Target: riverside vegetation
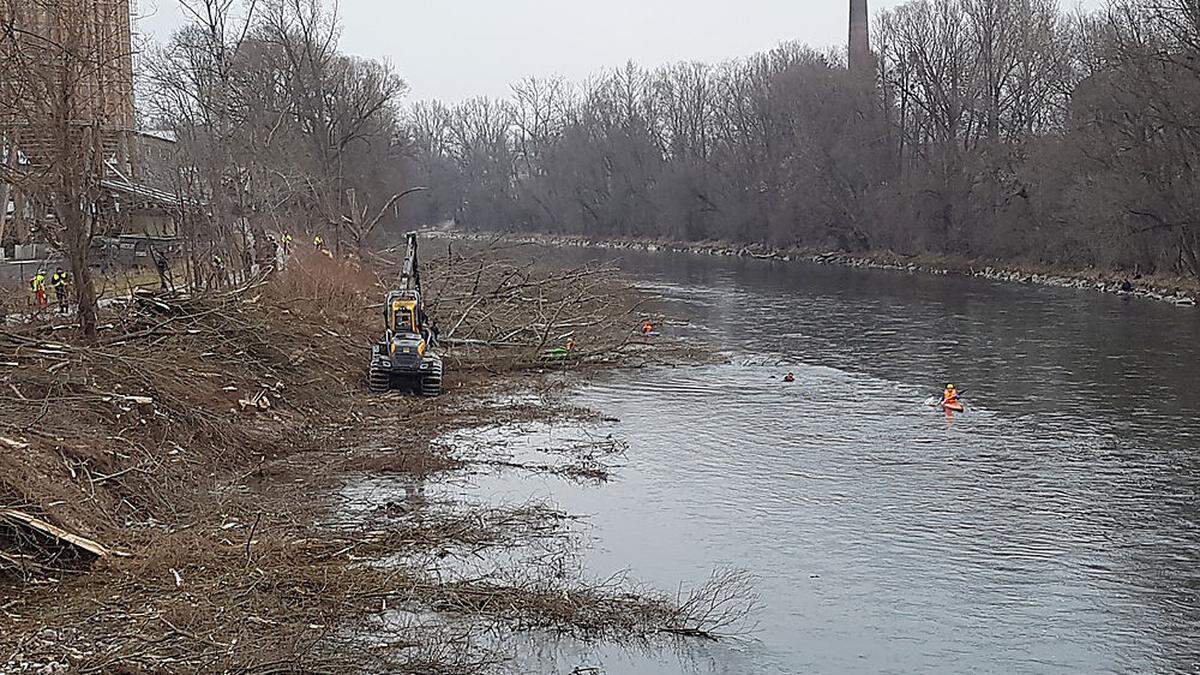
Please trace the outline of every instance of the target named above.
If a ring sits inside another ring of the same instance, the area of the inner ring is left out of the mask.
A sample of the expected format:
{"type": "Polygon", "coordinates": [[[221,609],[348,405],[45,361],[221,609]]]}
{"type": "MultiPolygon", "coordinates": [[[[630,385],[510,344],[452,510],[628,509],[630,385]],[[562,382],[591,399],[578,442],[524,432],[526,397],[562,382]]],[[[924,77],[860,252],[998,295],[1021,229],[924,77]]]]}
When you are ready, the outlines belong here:
{"type": "Polygon", "coordinates": [[[298,256],[281,272],[227,291],[188,294],[141,292],[103,309],[96,343],[82,338],[69,326],[33,319],[0,330],[0,386],[10,392],[0,404],[0,670],[11,672],[313,671],[480,672],[504,667],[506,641],[496,636],[537,629],[588,639],[712,636],[733,630],[753,601],[742,573],[720,571],[681,594],[665,594],[622,579],[592,580],[580,568],[571,517],[546,504],[484,505],[418,497],[468,470],[550,472],[568,479],[603,481],[621,448],[610,441],[557,448],[555,465],[527,465],[466,448],[447,434],[524,420],[600,424],[596,413],[567,406],[554,393],[565,381],[600,367],[691,360],[688,351],[649,344],[636,333],[647,300],[606,267],[561,268],[537,262],[519,245],[442,245],[426,260],[426,286],[447,339],[448,393],[438,400],[366,394],[367,351],[378,329],[379,299],[399,264],[388,251],[363,264],[316,255],[298,256]],[[573,357],[545,360],[543,346],[568,339],[580,345],[573,357]],[[354,487],[372,481],[393,486],[384,498],[356,498],[354,487]],[[478,574],[480,562],[497,551],[504,560],[478,574]]]}
{"type": "Polygon", "coordinates": [[[849,72],[843,55],[790,44],[751,57],[718,64],[688,62],[652,69],[631,64],[576,85],[559,79],[529,79],[514,84],[509,99],[476,98],[452,106],[421,101],[410,110],[414,178],[434,190],[410,207],[426,222],[452,219],[464,228],[692,242],[713,240],[778,248],[904,256],[944,256],[996,268],[1046,268],[1062,273],[1088,270],[1137,280],[1157,275],[1160,288],[1200,276],[1200,131],[1200,13],[1192,0],[1114,0],[1095,12],[1070,11],[1053,0],[912,0],[877,15],[873,35],[877,69],[867,74],[849,72]]]}

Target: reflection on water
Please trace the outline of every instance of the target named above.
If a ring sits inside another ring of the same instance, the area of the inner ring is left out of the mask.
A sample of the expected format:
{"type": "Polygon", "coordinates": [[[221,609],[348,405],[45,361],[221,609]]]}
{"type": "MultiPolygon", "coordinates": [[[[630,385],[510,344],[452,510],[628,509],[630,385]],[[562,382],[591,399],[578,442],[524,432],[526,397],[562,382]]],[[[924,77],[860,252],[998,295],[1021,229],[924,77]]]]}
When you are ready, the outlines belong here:
{"type": "Polygon", "coordinates": [[[623,569],[662,589],[705,578],[714,567],[733,566],[754,571],[763,603],[758,632],[744,644],[708,646],[698,658],[664,652],[645,654],[559,643],[534,651],[521,666],[533,672],[568,672],[580,665],[608,673],[1053,672],[1193,672],[1200,667],[1200,535],[1196,500],[1200,481],[1200,313],[1077,291],[792,264],[665,255],[632,255],[621,263],[656,291],[685,323],[668,329],[733,352],[733,364],[609,374],[581,391],[578,401],[622,420],[603,429],[630,443],[624,466],[605,487],[576,486],[550,477],[507,474],[485,478],[474,488],[489,499],[549,498],[571,512],[588,514],[593,546],[586,563],[599,577],[623,569]],[[971,408],[948,429],[943,415],[921,404],[949,380],[960,385],[971,408]],[[779,380],[787,370],[796,372],[795,384],[779,380]]]}

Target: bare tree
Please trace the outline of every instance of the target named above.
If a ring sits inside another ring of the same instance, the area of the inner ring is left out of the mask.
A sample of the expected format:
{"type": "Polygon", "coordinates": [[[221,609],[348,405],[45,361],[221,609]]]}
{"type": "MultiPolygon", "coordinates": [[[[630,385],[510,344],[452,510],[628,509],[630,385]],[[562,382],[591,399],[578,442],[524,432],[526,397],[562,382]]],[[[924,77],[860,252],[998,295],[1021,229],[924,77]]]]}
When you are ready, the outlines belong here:
{"type": "MultiPolygon", "coordinates": [[[[120,125],[132,111],[124,110],[129,92],[118,88],[131,87],[125,67],[131,57],[127,49],[113,48],[121,36],[111,36],[97,19],[100,13],[94,3],[59,0],[1,0],[0,23],[5,28],[0,38],[0,57],[7,74],[0,83],[0,101],[5,102],[3,135],[6,139],[5,183],[17,185],[22,193],[33,196],[40,209],[38,219],[48,243],[65,254],[71,269],[80,331],[89,339],[95,338],[97,330],[97,304],[90,263],[91,243],[109,196],[102,183],[111,169],[108,158],[124,153],[120,125]],[[29,161],[19,168],[15,161],[17,151],[29,161]]],[[[2,202],[7,211],[8,194],[2,202]]]]}
{"type": "Polygon", "coordinates": [[[180,175],[209,205],[209,222],[193,227],[201,254],[207,241],[214,250],[240,260],[246,272],[263,257],[266,240],[275,234],[324,233],[336,251],[346,243],[360,249],[379,224],[396,218],[395,197],[403,191],[403,139],[396,105],[407,89],[389,64],[351,57],[339,52],[337,10],[314,0],[257,0],[237,5],[230,0],[189,0],[192,21],[150,60],[149,86],[155,120],[178,133],[188,170],[180,175]]]}

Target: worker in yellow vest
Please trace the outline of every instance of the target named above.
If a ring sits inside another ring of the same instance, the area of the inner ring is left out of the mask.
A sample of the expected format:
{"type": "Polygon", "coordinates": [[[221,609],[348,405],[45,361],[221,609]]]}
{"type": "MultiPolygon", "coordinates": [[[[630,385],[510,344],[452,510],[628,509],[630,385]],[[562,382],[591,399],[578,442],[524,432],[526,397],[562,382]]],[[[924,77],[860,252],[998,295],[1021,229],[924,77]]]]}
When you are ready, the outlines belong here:
{"type": "Polygon", "coordinates": [[[39,309],[47,307],[47,301],[45,285],[46,281],[46,276],[44,270],[39,270],[30,280],[30,285],[31,291],[34,295],[36,305],[39,309]]]}
{"type": "Polygon", "coordinates": [[[68,289],[69,275],[60,267],[55,270],[51,278],[51,286],[54,292],[56,302],[60,313],[67,313],[69,309],[68,296],[68,289]]]}

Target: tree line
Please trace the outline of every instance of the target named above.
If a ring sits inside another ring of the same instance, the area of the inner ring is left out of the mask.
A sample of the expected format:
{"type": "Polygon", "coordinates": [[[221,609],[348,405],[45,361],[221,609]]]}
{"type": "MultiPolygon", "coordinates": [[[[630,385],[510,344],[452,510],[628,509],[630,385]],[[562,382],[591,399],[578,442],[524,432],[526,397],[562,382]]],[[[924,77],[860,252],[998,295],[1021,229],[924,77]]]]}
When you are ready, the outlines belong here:
{"type": "MultiPolygon", "coordinates": [[[[163,44],[140,49],[138,126],[172,133],[169,161],[148,163],[141,180],[165,189],[183,240],[190,285],[245,273],[269,257],[271,236],[321,234],[333,249],[361,251],[377,229],[451,219],[468,228],[743,242],[855,251],[884,250],[1047,263],[1145,273],[1200,275],[1200,8],[1194,0],[1115,0],[1101,11],[1067,13],[1052,0],[915,0],[875,16],[873,72],[849,72],[844,55],[791,44],[721,65],[688,62],[650,69],[631,64],[580,83],[532,78],[516,83],[506,99],[478,98],[450,106],[434,101],[400,107],[408,87],[391,65],[342,52],[336,8],[321,0],[180,0],[189,21],[163,44]],[[412,184],[430,188],[421,198],[400,202],[412,184]]],[[[71,0],[0,0],[0,198],[15,184],[44,210],[40,233],[69,260],[84,333],[94,333],[96,297],[89,274],[91,245],[106,210],[118,209],[107,186],[115,145],[96,112],[96,81],[125,56],[100,47],[82,17],[89,5],[71,0]],[[33,11],[61,25],[48,36],[23,28],[33,11]],[[40,158],[26,167],[16,160],[28,154],[40,158]]]]}
{"type": "Polygon", "coordinates": [[[876,15],[873,30],[875,72],[849,72],[844,55],[790,44],[740,60],[713,65],[688,61],[650,70],[631,63],[577,85],[560,79],[525,79],[504,99],[476,98],[454,105],[418,101],[407,114],[411,179],[432,189],[412,205],[411,217],[428,223],[452,219],[466,228],[697,240],[709,239],[854,251],[887,250],[908,254],[929,253],[1143,273],[1200,275],[1200,6],[1193,0],[1117,0],[1100,11],[1067,13],[1053,0],[915,0],[876,15]]]}
{"type": "Polygon", "coordinates": [[[165,178],[186,203],[204,205],[186,210],[181,234],[189,240],[189,250],[228,255],[233,261],[264,256],[268,236],[321,237],[335,250],[360,251],[377,225],[394,221],[396,204],[404,190],[403,164],[404,138],[399,105],[408,87],[389,63],[346,55],[341,49],[337,11],[322,0],[180,0],[189,21],[166,42],[147,51],[141,79],[144,116],[150,127],[169,131],[175,136],[174,163],[165,164],[165,178]]]}

